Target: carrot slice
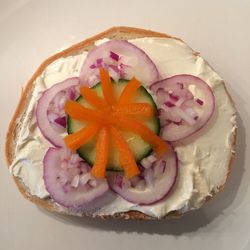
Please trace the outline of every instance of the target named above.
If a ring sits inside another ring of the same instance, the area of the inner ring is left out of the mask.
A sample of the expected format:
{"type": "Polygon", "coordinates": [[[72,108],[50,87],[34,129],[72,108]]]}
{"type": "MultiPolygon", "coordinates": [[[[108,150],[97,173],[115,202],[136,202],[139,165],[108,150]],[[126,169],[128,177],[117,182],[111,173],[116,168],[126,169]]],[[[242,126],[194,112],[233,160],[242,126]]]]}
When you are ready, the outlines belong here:
{"type": "Polygon", "coordinates": [[[99,132],[96,144],[96,157],[95,162],[91,170],[92,175],[98,178],[104,178],[105,176],[106,166],[108,161],[109,151],[109,136],[108,129],[107,127],[103,127],[99,132]]]}
{"type": "Polygon", "coordinates": [[[120,163],[123,168],[125,172],[125,176],[128,178],[130,178],[140,173],[139,169],[134,159],[134,157],[128,145],[119,132],[115,127],[111,126],[110,130],[112,137],[113,140],[116,146],[119,153],[119,157],[120,163]]]}
{"type": "Polygon", "coordinates": [[[128,130],[129,130],[140,135],[144,140],[148,142],[154,147],[157,154],[160,155],[161,155],[167,152],[168,148],[168,144],[159,137],[147,127],[139,122],[131,118],[125,117],[120,117],[122,116],[118,117],[117,116],[116,122],[117,126],[123,129],[128,130]]]}
{"type": "Polygon", "coordinates": [[[124,115],[128,115],[143,116],[149,118],[153,116],[153,109],[151,105],[147,103],[127,103],[129,104],[125,104],[117,106],[115,110],[118,113],[120,113],[124,115]]]}
{"type": "Polygon", "coordinates": [[[105,116],[100,112],[87,108],[84,107],[80,104],[75,101],[68,100],[70,101],[66,101],[64,108],[65,112],[72,118],[77,120],[81,120],[95,122],[102,122],[105,118],[105,116]]]}
{"type": "Polygon", "coordinates": [[[102,89],[104,97],[107,102],[110,106],[114,105],[116,102],[115,94],[114,92],[113,85],[110,78],[109,73],[106,69],[105,71],[101,66],[100,68],[100,76],[102,89]]]}
{"type": "Polygon", "coordinates": [[[119,101],[118,100],[119,105],[124,104],[131,102],[132,98],[134,97],[135,93],[140,86],[141,85],[139,81],[135,78],[133,77],[127,84],[123,90],[120,96],[119,101]]]}
{"type": "Polygon", "coordinates": [[[89,103],[94,107],[98,109],[102,109],[106,107],[107,105],[106,101],[102,98],[98,96],[96,92],[94,90],[87,87],[81,87],[80,90],[81,95],[85,98],[88,103],[89,103]]]}
{"type": "Polygon", "coordinates": [[[74,151],[80,147],[84,144],[88,142],[98,131],[100,129],[100,125],[95,123],[91,124],[89,124],[83,128],[73,134],[67,135],[64,139],[64,141],[68,148],[74,151]]]}

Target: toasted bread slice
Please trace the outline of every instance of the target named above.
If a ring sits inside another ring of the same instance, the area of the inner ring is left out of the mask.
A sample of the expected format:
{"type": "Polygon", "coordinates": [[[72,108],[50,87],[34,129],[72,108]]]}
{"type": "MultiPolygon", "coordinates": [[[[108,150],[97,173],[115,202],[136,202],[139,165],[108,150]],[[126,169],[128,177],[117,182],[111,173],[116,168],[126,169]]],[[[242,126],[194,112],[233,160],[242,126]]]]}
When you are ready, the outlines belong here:
{"type": "MultiPolygon", "coordinates": [[[[15,156],[15,144],[18,139],[18,122],[24,113],[32,95],[33,85],[37,77],[41,75],[45,68],[54,61],[62,57],[79,54],[83,51],[87,51],[93,47],[95,41],[105,38],[114,39],[131,39],[145,37],[156,37],[181,39],[169,35],[148,30],[128,27],[114,27],[94,36],[75,45],[52,56],[43,62],[28,82],[21,95],[17,108],[9,126],[6,138],[6,143],[5,152],[8,166],[10,166],[15,156]]],[[[37,205],[46,209],[52,212],[66,213],[58,208],[51,199],[40,199],[39,197],[31,195],[28,190],[19,178],[13,176],[15,182],[23,196],[37,205]]],[[[130,211],[128,212],[118,212],[113,215],[98,216],[102,218],[112,218],[135,219],[158,219],[137,211],[130,211]]],[[[177,211],[172,211],[163,218],[179,218],[182,214],[177,211]]],[[[228,175],[229,175],[234,157],[234,153],[232,153],[230,162],[228,166],[228,175]]],[[[232,152],[234,152],[235,141],[236,137],[236,131],[235,129],[233,136],[232,152]]],[[[223,190],[226,182],[219,187],[219,191],[223,190]]],[[[81,216],[94,216],[88,213],[81,216]]],[[[207,197],[206,201],[212,197],[214,195],[207,197]]]]}

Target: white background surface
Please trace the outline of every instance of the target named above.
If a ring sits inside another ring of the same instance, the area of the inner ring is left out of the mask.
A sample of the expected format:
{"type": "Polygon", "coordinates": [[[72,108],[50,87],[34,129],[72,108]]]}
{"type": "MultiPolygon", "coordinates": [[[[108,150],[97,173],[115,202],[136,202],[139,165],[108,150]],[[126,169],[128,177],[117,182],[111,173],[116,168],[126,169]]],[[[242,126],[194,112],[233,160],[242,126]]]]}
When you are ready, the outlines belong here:
{"type": "Polygon", "coordinates": [[[242,250],[250,249],[250,191],[249,187],[250,179],[250,135],[249,131],[250,125],[250,27],[250,0],[232,1],[224,1],[165,1],[121,0],[91,1],[61,0],[49,1],[15,0],[17,1],[0,0],[0,74],[1,78],[0,103],[1,128],[0,133],[1,144],[0,191],[0,250],[59,249],[131,249],[185,249],[242,250]],[[180,37],[196,50],[200,52],[227,82],[227,86],[236,104],[238,112],[238,121],[237,156],[233,170],[224,192],[208,203],[206,207],[179,220],[156,222],[141,222],[105,221],[67,217],[52,215],[38,208],[22,198],[15,186],[6,167],[4,159],[4,139],[8,124],[14,111],[21,92],[21,88],[29,79],[35,70],[44,59],[59,50],[115,25],[124,25],[152,29],[180,37]]]}

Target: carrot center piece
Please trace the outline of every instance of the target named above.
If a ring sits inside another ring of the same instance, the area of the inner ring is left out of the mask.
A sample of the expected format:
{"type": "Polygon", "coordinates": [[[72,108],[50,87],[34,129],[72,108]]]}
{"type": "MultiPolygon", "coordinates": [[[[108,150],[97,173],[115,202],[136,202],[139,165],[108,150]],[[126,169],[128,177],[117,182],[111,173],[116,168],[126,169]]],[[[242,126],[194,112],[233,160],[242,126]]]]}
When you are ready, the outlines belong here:
{"type": "Polygon", "coordinates": [[[133,103],[133,99],[138,89],[141,85],[139,81],[135,78],[131,79],[123,90],[119,98],[115,96],[114,88],[109,75],[109,72],[101,67],[99,71],[100,73],[101,85],[103,93],[103,98],[98,96],[92,89],[83,86],[80,90],[81,94],[85,99],[94,109],[84,107],[80,104],[74,101],[67,101],[65,104],[65,112],[72,118],[80,121],[84,121],[88,122],[87,125],[78,131],[65,137],[64,141],[67,147],[73,151],[77,150],[81,146],[89,142],[93,137],[97,135],[96,148],[96,159],[91,171],[92,175],[98,178],[105,178],[105,173],[108,160],[110,139],[115,145],[118,151],[120,164],[123,169],[127,178],[130,178],[140,173],[139,169],[134,158],[133,153],[130,149],[128,144],[122,136],[119,129],[131,131],[139,135],[144,140],[151,144],[155,150],[157,154],[162,155],[168,150],[168,144],[151,130],[139,121],[136,119],[142,117],[149,119],[154,115],[152,106],[147,103],[133,103]]]}

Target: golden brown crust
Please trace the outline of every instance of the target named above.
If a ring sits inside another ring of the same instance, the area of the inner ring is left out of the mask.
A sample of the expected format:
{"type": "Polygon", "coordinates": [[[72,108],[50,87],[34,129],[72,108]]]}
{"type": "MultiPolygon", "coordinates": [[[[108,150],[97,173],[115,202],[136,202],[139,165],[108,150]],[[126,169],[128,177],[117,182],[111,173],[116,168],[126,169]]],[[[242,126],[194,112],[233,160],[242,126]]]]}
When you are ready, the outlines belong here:
{"type": "MultiPolygon", "coordinates": [[[[32,77],[28,82],[21,94],[19,102],[16,110],[14,114],[10,123],[6,137],[5,152],[6,160],[9,167],[12,162],[13,158],[16,135],[16,131],[19,118],[21,117],[30,99],[34,82],[38,76],[40,76],[46,67],[54,61],[62,57],[66,57],[70,55],[78,54],[85,50],[89,50],[93,46],[95,41],[103,38],[118,39],[128,39],[144,37],[157,37],[181,39],[165,34],[149,30],[142,29],[129,27],[113,27],[101,33],[83,41],[77,44],[50,57],[42,63],[32,77]]],[[[60,212],[50,199],[41,199],[35,196],[31,195],[23,184],[18,178],[13,176],[15,182],[23,196],[29,200],[37,205],[46,209],[52,212],[64,213],[61,210],[60,212]]],[[[111,218],[120,219],[128,219],[149,220],[158,219],[147,215],[141,212],[135,211],[130,211],[128,212],[120,212],[113,215],[103,216],[96,216],[105,219],[111,218]]],[[[164,218],[178,218],[182,216],[178,211],[174,211],[167,214],[164,218]]],[[[235,155],[233,152],[228,169],[228,176],[231,170],[232,164],[235,155]]],[[[219,191],[223,191],[226,181],[220,188],[219,186],[219,191]]],[[[236,130],[234,136],[234,141],[233,145],[235,146],[236,138],[236,130]]],[[[204,203],[210,199],[212,197],[207,197],[204,203]]],[[[83,214],[83,216],[92,216],[87,214],[83,214]]]]}

